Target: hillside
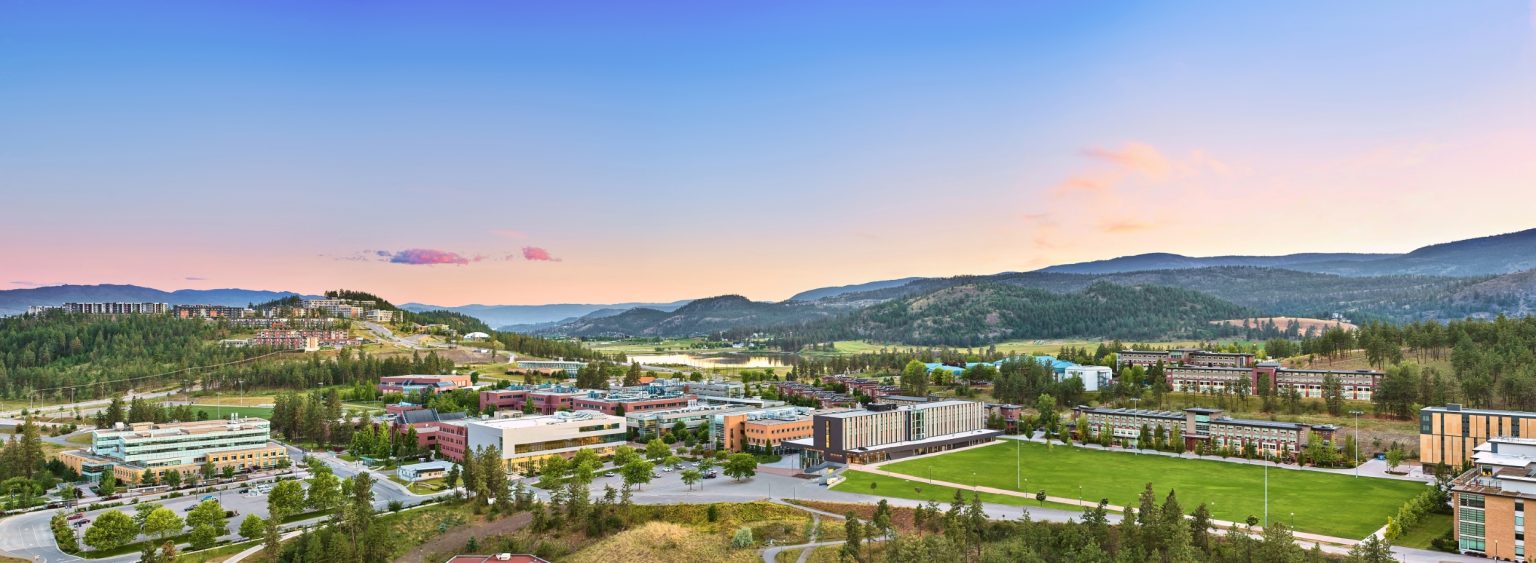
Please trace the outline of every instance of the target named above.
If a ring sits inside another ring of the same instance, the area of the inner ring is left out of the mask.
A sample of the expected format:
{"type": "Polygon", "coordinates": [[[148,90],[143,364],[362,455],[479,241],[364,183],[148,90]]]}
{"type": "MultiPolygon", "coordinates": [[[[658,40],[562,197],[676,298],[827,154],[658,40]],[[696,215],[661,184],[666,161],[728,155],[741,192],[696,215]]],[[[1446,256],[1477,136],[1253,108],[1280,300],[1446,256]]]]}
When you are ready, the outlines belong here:
{"type": "Polygon", "coordinates": [[[1061,293],[1007,284],[982,282],[960,284],[919,295],[888,301],[828,324],[849,337],[889,342],[962,345],[976,345],[1016,338],[1057,338],[1077,336],[1129,339],[1184,339],[1210,336],[1222,330],[1208,321],[1245,316],[1251,312],[1241,306],[1192,291],[1167,287],[1094,284],[1079,292],[1061,293]]]}
{"type": "Polygon", "coordinates": [[[673,311],[689,302],[685,300],[666,303],[574,304],[520,305],[492,305],[474,304],[459,306],[444,306],[416,303],[407,303],[399,306],[406,311],[447,310],[473,316],[498,329],[519,328],[511,325],[538,325],[548,323],[564,323],[598,311],[610,309],[620,311],[638,308],[648,308],[661,311],[673,311]]]}
{"type": "Polygon", "coordinates": [[[1047,267],[1040,272],[1091,274],[1105,274],[1155,270],[1169,270],[1227,266],[1255,266],[1351,276],[1397,276],[1401,275],[1463,277],[1507,274],[1536,268],[1536,228],[1517,232],[1430,245],[1402,254],[1307,253],[1278,256],[1232,256],[1194,257],[1164,253],[1146,254],[1047,267]]]}
{"type": "Polygon", "coordinates": [[[631,309],[614,315],[597,317],[588,316],[547,329],[543,332],[572,336],[687,336],[711,334],[734,329],[779,327],[813,322],[831,317],[833,313],[828,309],[812,305],[789,303],[754,302],[738,295],[726,295],[693,301],[671,312],[647,308],[631,309]]]}
{"type": "Polygon", "coordinates": [[[901,286],[912,282],[927,279],[918,277],[903,278],[832,287],[824,287],[800,292],[790,297],[787,301],[796,302],[808,302],[847,294],[864,292],[901,286]]]}
{"type": "Polygon", "coordinates": [[[24,313],[29,306],[54,306],[69,302],[161,302],[173,305],[206,305],[241,306],[269,301],[299,294],[293,292],[238,289],[184,290],[168,291],[133,285],[104,284],[100,285],[63,285],[24,289],[0,290],[0,316],[24,313]]]}

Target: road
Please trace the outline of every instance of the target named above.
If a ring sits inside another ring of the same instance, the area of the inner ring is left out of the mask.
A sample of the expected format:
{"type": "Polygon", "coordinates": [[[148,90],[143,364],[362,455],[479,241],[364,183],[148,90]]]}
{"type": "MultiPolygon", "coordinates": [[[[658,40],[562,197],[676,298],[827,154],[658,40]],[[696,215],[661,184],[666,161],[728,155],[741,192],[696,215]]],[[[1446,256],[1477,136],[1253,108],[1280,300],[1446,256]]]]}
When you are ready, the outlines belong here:
{"type": "Polygon", "coordinates": [[[393,343],[399,346],[411,349],[422,349],[418,341],[424,336],[420,334],[403,337],[397,335],[389,328],[373,322],[362,322],[361,324],[382,339],[393,343]]]}
{"type": "MultiPolygon", "coordinates": [[[[45,413],[60,412],[68,412],[72,414],[74,408],[79,407],[83,410],[90,408],[92,413],[111,404],[111,398],[68,403],[39,405],[33,409],[28,409],[29,412],[40,411],[45,413]]],[[[151,399],[165,397],[184,393],[178,389],[143,393],[135,393],[131,390],[120,398],[126,402],[136,398],[151,399]]],[[[11,411],[0,411],[0,419],[17,419],[22,416],[20,409],[11,411]]],[[[188,391],[197,391],[199,386],[195,384],[188,391]]],[[[14,423],[19,424],[19,419],[14,423]]]]}

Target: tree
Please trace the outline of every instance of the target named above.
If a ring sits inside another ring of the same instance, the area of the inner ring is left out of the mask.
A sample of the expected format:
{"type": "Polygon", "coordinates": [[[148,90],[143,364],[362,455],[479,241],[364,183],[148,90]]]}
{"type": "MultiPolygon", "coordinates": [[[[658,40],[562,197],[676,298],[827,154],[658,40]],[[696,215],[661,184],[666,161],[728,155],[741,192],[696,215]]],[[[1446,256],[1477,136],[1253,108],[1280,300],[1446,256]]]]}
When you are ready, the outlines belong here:
{"type": "Polygon", "coordinates": [[[210,460],[203,463],[200,468],[200,474],[205,481],[213,479],[217,472],[217,468],[213,462],[210,460]]]}
{"type": "Polygon", "coordinates": [[[626,445],[621,445],[615,448],[612,460],[615,466],[624,466],[639,458],[639,455],[633,447],[626,445]]]}
{"type": "Polygon", "coordinates": [[[864,527],[858,518],[854,515],[850,513],[845,517],[845,542],[841,550],[841,555],[846,559],[854,561],[862,561],[862,547],[864,527]]]}
{"type": "Polygon", "coordinates": [[[738,453],[730,456],[726,461],[723,467],[723,472],[727,475],[738,481],[755,476],[756,470],[758,464],[756,458],[750,454],[744,453],[738,453]]]}
{"type": "Polygon", "coordinates": [[[1039,413],[1039,422],[1041,426],[1051,431],[1056,429],[1058,422],[1058,415],[1056,409],[1056,400],[1050,394],[1041,394],[1036,401],[1036,408],[1039,413]]]}
{"type": "Polygon", "coordinates": [[[642,376],[642,368],[638,362],[632,362],[628,370],[625,375],[623,382],[623,386],[628,387],[639,386],[642,376]]]}
{"type": "Polygon", "coordinates": [[[1329,415],[1338,416],[1342,415],[1344,406],[1344,399],[1342,385],[1340,379],[1335,375],[1329,374],[1324,376],[1322,387],[1322,393],[1329,415]]]}
{"type": "Polygon", "coordinates": [[[702,481],[702,474],[696,469],[688,469],[683,471],[682,471],[680,476],[683,483],[688,486],[690,491],[692,490],[694,485],[702,481]]]}
{"type": "Polygon", "coordinates": [[[72,553],[79,550],[75,534],[64,512],[56,512],[50,521],[50,526],[56,542],[61,550],[70,553],[72,553]]]}
{"type": "Polygon", "coordinates": [[[460,465],[454,464],[448,471],[445,476],[445,484],[449,490],[456,488],[460,477],[460,465]]]}
{"type": "Polygon", "coordinates": [[[1388,451],[1386,455],[1386,461],[1389,467],[1389,471],[1395,471],[1397,467],[1401,464],[1404,459],[1405,455],[1401,447],[1394,443],[1392,447],[1388,451]]]}
{"type": "Polygon", "coordinates": [[[97,489],[98,493],[104,496],[109,496],[116,493],[116,485],[117,483],[114,472],[108,471],[101,474],[97,489]]]}
{"type": "Polygon", "coordinates": [[[111,550],[131,542],[138,534],[139,530],[129,516],[117,510],[110,510],[97,517],[84,534],[84,542],[95,550],[102,551],[111,550]]]}
{"type": "Polygon", "coordinates": [[[619,468],[626,488],[639,486],[651,482],[653,473],[654,466],[651,462],[644,460],[635,460],[619,468]]]}
{"type": "Polygon", "coordinates": [[[1045,490],[1041,489],[1035,496],[1039,504],[1043,507],[1043,504],[1047,498],[1047,494],[1045,490]]]}
{"type": "Polygon", "coordinates": [[[903,369],[899,379],[903,392],[915,396],[928,396],[929,375],[927,365],[916,359],[909,361],[903,369]]]}
{"type": "Polygon", "coordinates": [[[890,506],[887,500],[882,498],[877,505],[872,520],[877,529],[881,531],[882,535],[890,534],[892,530],[892,518],[890,506]]]}
{"type": "Polygon", "coordinates": [[[654,461],[659,460],[669,455],[670,449],[660,437],[653,439],[646,444],[645,451],[646,457],[654,461]]]}
{"type": "Polygon", "coordinates": [[[305,491],[301,483],[296,480],[286,480],[277,483],[268,494],[268,501],[270,518],[280,523],[288,517],[298,514],[304,506],[306,501],[305,491]]]}
{"type": "Polygon", "coordinates": [[[258,515],[254,514],[249,514],[242,522],[239,528],[239,534],[248,539],[254,539],[263,534],[265,527],[265,520],[258,515]]]}
{"type": "Polygon", "coordinates": [[[221,535],[226,527],[226,511],[216,500],[207,500],[196,505],[186,518],[186,525],[191,527],[206,526],[211,526],[219,530],[221,535]]]}
{"type": "Polygon", "coordinates": [[[1346,561],[1353,563],[1390,563],[1396,560],[1391,550],[1391,545],[1373,534],[1358,544],[1349,551],[1346,561]]]}
{"type": "Polygon", "coordinates": [[[222,527],[209,524],[202,524],[204,525],[193,526],[188,538],[189,542],[193,549],[207,549],[213,547],[217,542],[217,538],[224,533],[225,529],[222,527]]]}
{"type": "Polygon", "coordinates": [[[311,475],[305,505],[314,510],[329,511],[335,508],[341,501],[340,481],[327,465],[311,456],[310,461],[311,475]]]}
{"type": "Polygon", "coordinates": [[[1212,526],[1212,517],[1205,503],[1201,503],[1191,515],[1190,525],[1191,545],[1198,549],[1209,552],[1210,547],[1210,530],[1212,526]]]}
{"type": "Polygon", "coordinates": [[[184,521],[171,509],[162,507],[156,509],[149,513],[142,527],[142,533],[156,539],[163,540],[179,534],[184,526],[184,521]]]}
{"type": "Polygon", "coordinates": [[[499,448],[493,445],[481,451],[479,464],[484,473],[485,487],[487,494],[494,496],[496,509],[503,513],[510,512],[512,504],[507,474],[504,468],[499,448]]]}
{"type": "Polygon", "coordinates": [[[182,475],[179,471],[173,470],[163,470],[161,481],[175,489],[180,486],[182,482],[182,475]]]}

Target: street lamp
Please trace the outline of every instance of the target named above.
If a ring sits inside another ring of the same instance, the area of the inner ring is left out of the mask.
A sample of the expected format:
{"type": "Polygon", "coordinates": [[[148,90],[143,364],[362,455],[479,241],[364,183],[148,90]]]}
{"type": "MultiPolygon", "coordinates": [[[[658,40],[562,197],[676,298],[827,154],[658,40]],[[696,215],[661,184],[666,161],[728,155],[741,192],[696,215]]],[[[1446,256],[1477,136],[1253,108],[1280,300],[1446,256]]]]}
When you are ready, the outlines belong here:
{"type": "Polygon", "coordinates": [[[1354,416],[1355,420],[1355,439],[1354,456],[1355,474],[1356,478],[1360,477],[1359,472],[1360,463],[1359,458],[1359,417],[1364,413],[1359,410],[1351,410],[1350,414],[1354,416]]]}

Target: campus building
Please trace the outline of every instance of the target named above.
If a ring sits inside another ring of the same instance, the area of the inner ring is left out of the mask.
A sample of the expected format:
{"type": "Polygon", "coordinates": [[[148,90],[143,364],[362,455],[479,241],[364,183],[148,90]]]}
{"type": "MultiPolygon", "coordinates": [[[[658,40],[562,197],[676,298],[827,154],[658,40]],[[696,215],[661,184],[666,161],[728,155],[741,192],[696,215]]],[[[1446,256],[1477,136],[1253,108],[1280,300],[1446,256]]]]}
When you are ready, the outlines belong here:
{"type": "Polygon", "coordinates": [[[56,310],[61,310],[68,313],[75,314],[106,315],[135,314],[163,314],[169,312],[170,306],[165,303],[148,303],[106,302],[108,303],[65,303],[59,306],[32,306],[28,308],[28,314],[41,314],[56,310]]]}
{"type": "Polygon", "coordinates": [[[812,419],[812,437],[792,440],[786,446],[802,449],[801,462],[803,467],[813,467],[828,463],[864,464],[942,451],[989,442],[1002,432],[985,428],[985,411],[981,402],[947,400],[915,405],[873,404],[864,409],[814,415],[812,419]]]}
{"type": "Polygon", "coordinates": [[[172,308],[172,314],[180,318],[242,318],[256,315],[256,310],[243,307],[208,305],[178,305],[172,308]]]}
{"type": "Polygon", "coordinates": [[[1096,437],[1107,433],[1116,441],[1131,447],[1151,447],[1151,444],[1139,444],[1143,428],[1152,436],[1160,434],[1173,443],[1181,442],[1184,450],[1196,450],[1203,442],[1212,447],[1242,450],[1251,445],[1258,453],[1285,458],[1306,447],[1314,432],[1323,442],[1332,443],[1337,426],[1231,418],[1224,415],[1222,409],[1188,408],[1182,412],[1081,406],[1073,410],[1080,439],[1087,431],[1096,437]]]}
{"type": "Polygon", "coordinates": [[[625,443],[627,432],[625,419],[593,411],[559,412],[551,415],[453,421],[444,422],[439,428],[438,444],[440,453],[450,459],[462,462],[466,451],[475,451],[492,446],[497,447],[508,470],[523,471],[531,464],[552,456],[571,456],[581,449],[593,449],[600,455],[610,455],[616,447],[625,443]]]}
{"type": "Polygon", "coordinates": [[[626,412],[625,416],[629,428],[635,430],[636,440],[645,441],[669,431],[679,423],[691,430],[709,424],[716,415],[739,413],[754,411],[760,409],[749,405],[695,405],[688,407],[660,411],[626,412]]]}
{"type": "Polygon", "coordinates": [[[556,360],[514,360],[517,369],[550,373],[557,372],[563,372],[569,376],[575,376],[579,370],[587,365],[586,362],[578,361],[556,360]]]}
{"type": "MultiPolygon", "coordinates": [[[[425,450],[437,445],[442,424],[451,421],[464,420],[467,416],[463,413],[441,413],[434,409],[397,407],[393,413],[394,418],[391,422],[391,429],[397,434],[403,437],[408,435],[412,428],[416,431],[417,448],[425,450]]],[[[386,413],[390,410],[387,406],[386,413]]]]}
{"type": "Polygon", "coordinates": [[[746,393],[745,385],[739,382],[729,381],[714,381],[712,382],[686,383],[685,390],[700,397],[743,397],[746,393]]]}
{"type": "Polygon", "coordinates": [[[1473,467],[1452,481],[1451,486],[1457,548],[1461,553],[1514,561],[1528,561],[1526,535],[1536,530],[1536,526],[1527,521],[1525,511],[1527,504],[1536,505],[1536,463],[1536,439],[1495,437],[1475,446],[1471,459],[1473,467]]]}
{"type": "Polygon", "coordinates": [[[467,375],[404,375],[400,376],[382,376],[377,386],[379,393],[393,393],[412,394],[422,392],[427,392],[433,394],[443,393],[470,386],[472,378],[467,375]]]}
{"type": "Polygon", "coordinates": [[[782,453],[786,441],[811,438],[813,423],[812,410],[804,407],[780,407],[780,408],[716,414],[711,417],[710,438],[717,448],[735,452],[747,451],[751,452],[782,453]]]}
{"type": "Polygon", "coordinates": [[[1066,368],[1055,376],[1058,382],[1064,381],[1070,378],[1077,378],[1083,383],[1084,391],[1097,391],[1109,386],[1115,377],[1112,369],[1105,366],[1074,365],[1066,368]]]}
{"type": "Polygon", "coordinates": [[[247,342],[251,346],[260,346],[280,349],[315,350],[321,347],[342,347],[357,343],[345,330],[297,330],[265,329],[260,331],[247,342]]]}
{"type": "Polygon", "coordinates": [[[610,415],[619,416],[634,412],[646,412],[670,410],[696,405],[696,396],[677,392],[655,394],[641,391],[589,391],[585,396],[572,398],[572,410],[591,410],[610,415]]]}
{"type": "Polygon", "coordinates": [[[1254,355],[1245,353],[1223,353],[1192,349],[1176,349],[1163,351],[1123,350],[1117,353],[1117,368],[1129,366],[1151,366],[1156,364],[1215,367],[1250,367],[1253,363],[1254,355]]]}
{"type": "Polygon", "coordinates": [[[1322,398],[1325,380],[1331,376],[1338,379],[1343,398],[1353,400],[1370,400],[1383,374],[1373,370],[1319,370],[1283,368],[1276,362],[1262,362],[1252,367],[1236,367],[1180,365],[1165,367],[1165,375],[1169,388],[1179,392],[1196,393],[1234,393],[1240,381],[1246,381],[1249,394],[1257,394],[1261,385],[1267,381],[1270,390],[1280,393],[1295,389],[1302,398],[1322,398]]]}
{"type": "Polygon", "coordinates": [[[1255,371],[1247,368],[1229,367],[1176,366],[1165,368],[1165,375],[1169,388],[1177,392],[1194,393],[1216,393],[1234,391],[1239,381],[1247,381],[1250,395],[1257,388],[1255,371]]]}
{"type": "Polygon", "coordinates": [[[231,465],[238,470],[275,467],[288,459],[286,448],[270,440],[270,423],[265,419],[232,417],[228,420],[213,420],[177,423],[137,423],[92,431],[91,448],[60,453],[59,458],[65,465],[94,481],[107,471],[112,471],[116,479],[123,482],[139,482],[145,472],[173,471],[188,475],[199,472],[205,462],[212,462],[217,470],[231,465]]]}
{"type": "Polygon", "coordinates": [[[1323,391],[1324,380],[1330,375],[1338,379],[1344,399],[1370,401],[1374,390],[1378,387],[1383,373],[1370,370],[1316,370],[1281,368],[1276,370],[1272,379],[1278,392],[1294,389],[1304,398],[1320,398],[1324,396],[1323,391]]]}
{"type": "Polygon", "coordinates": [[[1536,437],[1536,412],[1511,411],[1463,408],[1460,404],[1452,404],[1443,406],[1427,407],[1420,409],[1420,437],[1419,458],[1425,469],[1440,463],[1456,469],[1471,461],[1476,447],[1493,437],[1508,437],[1513,438],[1536,437]]]}

